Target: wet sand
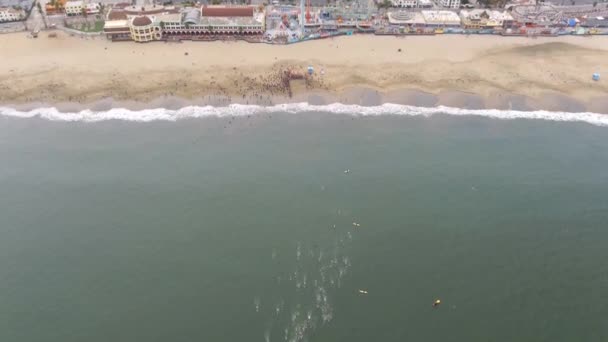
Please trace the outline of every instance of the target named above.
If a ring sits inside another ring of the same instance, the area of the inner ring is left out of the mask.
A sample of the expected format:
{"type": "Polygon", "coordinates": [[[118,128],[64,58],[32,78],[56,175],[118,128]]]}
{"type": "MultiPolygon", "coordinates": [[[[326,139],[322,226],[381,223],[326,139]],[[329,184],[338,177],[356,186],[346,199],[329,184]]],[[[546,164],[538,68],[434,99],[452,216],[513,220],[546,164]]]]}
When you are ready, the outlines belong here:
{"type": "MultiPolygon", "coordinates": [[[[372,89],[361,87],[347,89],[339,93],[332,93],[325,91],[313,91],[296,95],[291,98],[285,97],[275,97],[270,102],[240,101],[235,101],[236,104],[267,105],[286,103],[307,103],[313,105],[327,105],[335,103],[350,104],[365,106],[376,106],[387,103],[425,107],[433,107],[442,106],[466,109],[492,109],[526,111],[543,110],[559,112],[591,112],[608,114],[608,99],[597,99],[589,103],[584,103],[578,100],[562,95],[548,93],[538,98],[533,98],[515,94],[508,94],[486,98],[480,95],[456,91],[445,91],[438,94],[434,94],[413,90],[395,90],[385,93],[372,89]]],[[[226,96],[208,96],[204,98],[188,99],[172,96],[155,98],[148,102],[107,98],[85,103],[69,102],[50,103],[46,102],[12,103],[10,107],[25,111],[43,107],[54,107],[63,112],[75,112],[86,109],[97,111],[105,111],[114,108],[124,108],[132,110],[163,108],[174,110],[189,106],[225,106],[231,104],[226,96]]]]}

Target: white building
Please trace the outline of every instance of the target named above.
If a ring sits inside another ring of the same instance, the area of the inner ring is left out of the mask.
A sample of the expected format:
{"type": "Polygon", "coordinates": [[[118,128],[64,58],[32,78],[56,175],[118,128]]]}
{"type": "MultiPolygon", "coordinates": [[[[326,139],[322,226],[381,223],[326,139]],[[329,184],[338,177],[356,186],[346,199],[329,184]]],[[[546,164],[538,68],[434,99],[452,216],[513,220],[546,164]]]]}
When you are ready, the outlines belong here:
{"type": "Polygon", "coordinates": [[[67,1],[64,7],[66,15],[71,16],[78,15],[82,14],[84,4],[83,1],[67,1]]]}
{"type": "Polygon", "coordinates": [[[512,24],[514,20],[512,16],[507,12],[502,12],[494,10],[484,9],[476,9],[472,10],[463,10],[459,13],[462,20],[462,23],[465,28],[479,29],[488,28],[506,27],[512,24]]]}
{"type": "Polygon", "coordinates": [[[433,6],[433,4],[431,0],[418,0],[418,2],[417,7],[422,8],[432,8],[433,6]]]}
{"type": "Polygon", "coordinates": [[[460,27],[461,23],[460,17],[455,12],[451,11],[441,10],[443,11],[429,11],[423,10],[421,12],[427,25],[427,26],[438,27],[460,27]]]}
{"type": "Polygon", "coordinates": [[[392,6],[392,7],[403,8],[432,8],[433,4],[431,0],[391,0],[392,6]]]}
{"type": "Polygon", "coordinates": [[[89,3],[91,4],[86,4],[85,7],[87,14],[96,14],[100,13],[100,5],[97,3],[89,3]]]}
{"type": "Polygon", "coordinates": [[[426,22],[423,16],[420,12],[406,11],[398,11],[394,12],[390,12],[387,14],[390,25],[395,25],[406,26],[404,25],[413,26],[426,26],[426,22]]]}
{"type": "Polygon", "coordinates": [[[418,1],[419,0],[391,0],[393,8],[394,7],[409,8],[413,8],[417,7],[418,1]]]}
{"type": "Polygon", "coordinates": [[[443,7],[452,8],[460,8],[461,2],[461,0],[441,0],[440,2],[443,7]]]}
{"type": "Polygon", "coordinates": [[[25,18],[25,14],[23,10],[19,10],[9,7],[0,7],[0,22],[7,22],[21,20],[25,18]]]}
{"type": "Polygon", "coordinates": [[[87,14],[96,14],[100,12],[100,5],[97,3],[90,3],[86,4],[82,1],[68,1],[65,5],[65,11],[66,15],[71,16],[79,15],[83,14],[83,10],[85,10],[87,14]]]}

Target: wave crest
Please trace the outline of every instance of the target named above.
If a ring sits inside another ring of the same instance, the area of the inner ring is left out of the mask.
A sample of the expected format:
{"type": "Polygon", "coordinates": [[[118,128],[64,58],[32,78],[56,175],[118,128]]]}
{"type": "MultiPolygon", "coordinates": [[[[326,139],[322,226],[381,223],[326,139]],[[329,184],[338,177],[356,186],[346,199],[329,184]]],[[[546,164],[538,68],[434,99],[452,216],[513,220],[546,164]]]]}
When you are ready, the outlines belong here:
{"type": "Polygon", "coordinates": [[[27,111],[22,111],[7,107],[0,107],[0,115],[21,118],[32,118],[37,117],[54,121],[83,122],[95,122],[111,120],[118,120],[142,122],[161,121],[173,121],[190,118],[246,116],[260,114],[285,113],[294,114],[309,112],[316,112],[352,115],[370,116],[389,115],[428,116],[439,114],[462,116],[480,116],[501,119],[531,119],[570,122],[582,122],[599,126],[608,126],[608,115],[588,112],[573,113],[569,112],[497,110],[491,109],[473,110],[441,106],[433,107],[422,107],[393,104],[389,103],[377,106],[371,106],[349,105],[336,103],[327,105],[312,105],[305,103],[292,103],[269,106],[248,105],[234,104],[224,107],[204,106],[189,106],[174,110],[161,108],[140,110],[131,110],[123,108],[118,108],[102,111],[83,110],[76,112],[62,112],[53,107],[38,108],[27,111]]]}

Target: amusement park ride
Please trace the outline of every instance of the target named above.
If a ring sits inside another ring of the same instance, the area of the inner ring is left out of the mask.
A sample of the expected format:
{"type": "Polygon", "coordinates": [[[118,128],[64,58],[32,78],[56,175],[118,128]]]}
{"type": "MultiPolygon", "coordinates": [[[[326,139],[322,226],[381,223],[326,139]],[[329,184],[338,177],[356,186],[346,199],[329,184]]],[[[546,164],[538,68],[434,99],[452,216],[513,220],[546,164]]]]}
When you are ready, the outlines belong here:
{"type": "Polygon", "coordinates": [[[303,29],[305,23],[311,23],[312,16],[311,11],[311,0],[300,0],[300,25],[303,29]]]}
{"type": "Polygon", "coordinates": [[[310,13],[311,1],[312,0],[306,0],[306,13],[305,15],[306,23],[310,23],[310,21],[312,17],[310,13]]]}

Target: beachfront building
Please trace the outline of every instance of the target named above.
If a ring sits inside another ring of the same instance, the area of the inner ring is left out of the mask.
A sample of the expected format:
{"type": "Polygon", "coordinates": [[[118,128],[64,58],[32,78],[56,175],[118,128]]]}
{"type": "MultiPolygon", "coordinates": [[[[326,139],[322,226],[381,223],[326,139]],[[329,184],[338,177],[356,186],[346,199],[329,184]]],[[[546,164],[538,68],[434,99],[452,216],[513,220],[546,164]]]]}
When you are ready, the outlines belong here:
{"type": "MultiPolygon", "coordinates": [[[[149,36],[146,32],[146,28],[132,24],[135,17],[140,17],[144,16],[153,21],[156,16],[160,16],[168,14],[177,14],[179,17],[179,12],[174,6],[163,6],[157,5],[138,7],[127,4],[119,4],[112,7],[108,12],[105,19],[104,29],[104,33],[109,40],[116,41],[135,40],[141,42],[149,41],[149,36]],[[132,39],[132,30],[136,38],[132,39]]],[[[139,19],[138,23],[144,19],[139,19]]],[[[154,36],[158,37],[158,33],[154,36]]]]}
{"type": "Polygon", "coordinates": [[[456,8],[454,9],[460,8],[461,2],[461,0],[440,0],[441,7],[442,6],[448,8],[456,8]]]}
{"type": "Polygon", "coordinates": [[[180,21],[174,20],[166,20],[159,17],[158,24],[163,26],[163,35],[169,37],[174,36],[178,36],[183,38],[192,37],[202,38],[206,36],[232,36],[263,35],[265,28],[265,14],[256,10],[256,8],[251,6],[210,6],[204,5],[199,10],[193,9],[183,12],[180,21]]]}
{"type": "Polygon", "coordinates": [[[161,29],[160,26],[153,25],[153,21],[150,17],[146,16],[136,16],[131,19],[129,25],[131,38],[136,42],[149,42],[155,40],[160,40],[162,37],[161,29]]]}
{"type": "Polygon", "coordinates": [[[123,10],[125,6],[113,6],[107,14],[105,20],[103,32],[109,40],[116,41],[120,41],[131,40],[130,31],[127,13],[123,10]]]}
{"type": "Polygon", "coordinates": [[[423,17],[428,27],[461,27],[461,22],[460,17],[455,12],[442,10],[442,11],[425,11],[421,11],[423,17]]]}
{"type": "Polygon", "coordinates": [[[493,10],[481,9],[476,9],[474,10],[461,10],[460,15],[463,27],[467,29],[492,29],[510,27],[513,23],[513,17],[507,12],[502,12],[493,10]]]}
{"type": "Polygon", "coordinates": [[[245,6],[203,6],[199,8],[187,8],[180,12],[172,8],[159,6],[147,8],[132,8],[112,9],[108,14],[104,29],[107,38],[113,40],[133,40],[137,42],[148,42],[156,40],[179,40],[183,39],[202,40],[217,39],[218,36],[262,36],[265,30],[265,13],[257,11],[257,7],[245,6]]]}
{"type": "Polygon", "coordinates": [[[234,35],[238,34],[255,35],[262,35],[265,30],[265,14],[257,11],[255,7],[249,6],[235,6],[231,7],[221,6],[203,6],[201,9],[201,23],[203,26],[207,25],[215,34],[234,35]]]}
{"type": "Polygon", "coordinates": [[[23,10],[10,7],[0,7],[0,22],[8,22],[17,21],[25,19],[25,13],[23,10]]]}
{"type": "Polygon", "coordinates": [[[131,40],[131,33],[129,25],[129,21],[125,18],[124,20],[117,20],[105,21],[103,31],[106,36],[109,40],[116,41],[126,41],[131,40]]]}
{"type": "Polygon", "coordinates": [[[396,26],[421,27],[426,27],[426,22],[421,12],[415,12],[397,11],[395,12],[391,12],[387,13],[389,24],[396,26]]]}

